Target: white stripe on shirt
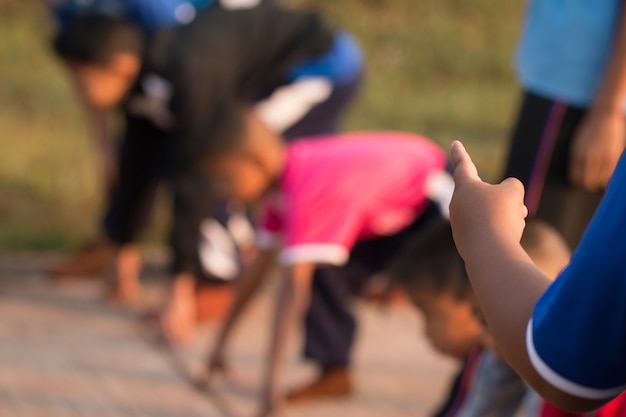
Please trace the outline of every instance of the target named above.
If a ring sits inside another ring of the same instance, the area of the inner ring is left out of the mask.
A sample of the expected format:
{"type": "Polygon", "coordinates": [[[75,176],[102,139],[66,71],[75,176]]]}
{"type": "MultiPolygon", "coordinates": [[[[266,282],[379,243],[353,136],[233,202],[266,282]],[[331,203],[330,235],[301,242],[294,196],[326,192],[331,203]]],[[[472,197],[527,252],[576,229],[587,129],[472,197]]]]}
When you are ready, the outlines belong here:
{"type": "MultiPolygon", "coordinates": [[[[532,318],[529,322],[526,333],[526,342],[528,354],[531,362],[537,373],[553,386],[558,389],[566,393],[577,397],[594,400],[600,400],[609,399],[619,394],[626,389],[626,385],[607,389],[599,389],[584,386],[569,380],[560,375],[541,359],[535,347],[533,338],[532,323],[532,318]]],[[[584,358],[579,359],[584,361],[584,358]]]]}

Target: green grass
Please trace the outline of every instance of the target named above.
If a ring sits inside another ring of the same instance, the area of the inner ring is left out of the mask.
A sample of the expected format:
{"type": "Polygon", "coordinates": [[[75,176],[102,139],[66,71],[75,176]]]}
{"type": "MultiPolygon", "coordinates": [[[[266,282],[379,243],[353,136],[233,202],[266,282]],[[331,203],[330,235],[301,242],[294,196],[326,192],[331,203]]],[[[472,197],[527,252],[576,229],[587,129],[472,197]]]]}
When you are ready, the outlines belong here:
{"type": "MultiPolygon", "coordinates": [[[[305,4],[319,8],[338,26],[349,28],[362,40],[368,60],[364,89],[349,118],[348,129],[398,129],[421,133],[446,146],[455,138],[465,141],[484,173],[491,178],[498,178],[508,133],[517,102],[517,89],[512,68],[512,58],[522,13],[523,1],[476,0],[469,2],[457,0],[289,0],[293,4],[305,4]]],[[[51,55],[48,46],[52,27],[40,2],[36,0],[0,0],[0,249],[67,248],[96,231],[100,202],[100,191],[95,154],[83,113],[72,96],[71,89],[63,70],[51,55]]]]}

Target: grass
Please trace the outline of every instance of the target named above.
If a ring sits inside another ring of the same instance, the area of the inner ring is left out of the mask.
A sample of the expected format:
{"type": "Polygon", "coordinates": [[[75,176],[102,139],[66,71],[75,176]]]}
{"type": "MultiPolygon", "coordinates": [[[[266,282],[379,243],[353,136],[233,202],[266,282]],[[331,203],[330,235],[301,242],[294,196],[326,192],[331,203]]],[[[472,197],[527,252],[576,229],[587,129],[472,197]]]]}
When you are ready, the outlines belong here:
{"type": "MultiPolygon", "coordinates": [[[[524,1],[475,0],[471,2],[450,0],[287,0],[290,4],[311,6],[321,9],[335,24],[353,31],[363,43],[367,55],[366,85],[348,120],[348,129],[397,129],[421,133],[447,146],[452,139],[464,140],[486,176],[494,179],[498,177],[509,130],[517,102],[517,89],[512,68],[512,59],[524,1]]],[[[96,158],[83,112],[74,99],[64,71],[51,55],[48,46],[53,27],[40,0],[0,0],[0,249],[67,248],[95,232],[101,203],[96,158]]],[[[164,220],[160,220],[153,238],[162,236],[164,220]]]]}

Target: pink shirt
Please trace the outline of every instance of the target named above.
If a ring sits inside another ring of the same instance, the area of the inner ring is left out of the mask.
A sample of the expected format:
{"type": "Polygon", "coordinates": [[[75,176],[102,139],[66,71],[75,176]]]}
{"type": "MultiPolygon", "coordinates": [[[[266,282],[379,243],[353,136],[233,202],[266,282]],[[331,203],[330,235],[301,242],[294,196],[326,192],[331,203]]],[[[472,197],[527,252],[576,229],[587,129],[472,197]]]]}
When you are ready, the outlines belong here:
{"type": "Polygon", "coordinates": [[[282,243],[281,261],[289,265],[301,262],[310,262],[340,265],[346,262],[350,251],[357,241],[374,237],[394,234],[411,224],[425,209],[430,199],[449,200],[453,185],[452,179],[445,171],[447,160],[444,151],[432,141],[416,135],[392,132],[362,132],[327,137],[309,138],[288,144],[285,168],[278,185],[278,189],[267,196],[264,202],[259,229],[259,245],[264,248],[276,243],[278,237],[282,243]]]}

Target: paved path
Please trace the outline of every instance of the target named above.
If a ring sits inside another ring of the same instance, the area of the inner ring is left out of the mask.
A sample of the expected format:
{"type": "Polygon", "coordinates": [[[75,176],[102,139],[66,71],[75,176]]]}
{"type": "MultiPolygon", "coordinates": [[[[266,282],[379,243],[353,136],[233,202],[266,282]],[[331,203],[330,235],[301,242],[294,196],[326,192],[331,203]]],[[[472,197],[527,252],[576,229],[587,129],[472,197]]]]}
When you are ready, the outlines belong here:
{"type": "MultiPolygon", "coordinates": [[[[234,338],[230,355],[238,377],[235,385],[219,384],[212,393],[197,392],[189,384],[187,378],[200,368],[205,351],[215,332],[215,325],[201,329],[193,346],[183,350],[169,351],[156,342],[154,332],[138,319],[136,312],[112,308],[101,301],[102,286],[96,282],[53,285],[41,276],[35,259],[42,263],[42,257],[12,257],[0,258],[0,417],[234,417],[254,415],[254,402],[266,344],[269,298],[266,293],[252,306],[234,338]]],[[[296,417],[369,416],[383,417],[426,416],[440,398],[454,364],[432,352],[420,336],[419,323],[410,308],[399,306],[383,312],[379,307],[359,305],[361,328],[356,355],[357,394],[351,399],[289,408],[284,415],[296,417]]],[[[297,384],[312,375],[313,369],[297,360],[297,341],[293,341],[283,379],[283,385],[297,384]]],[[[147,291],[154,297],[164,285],[157,279],[151,279],[147,291]]]]}

